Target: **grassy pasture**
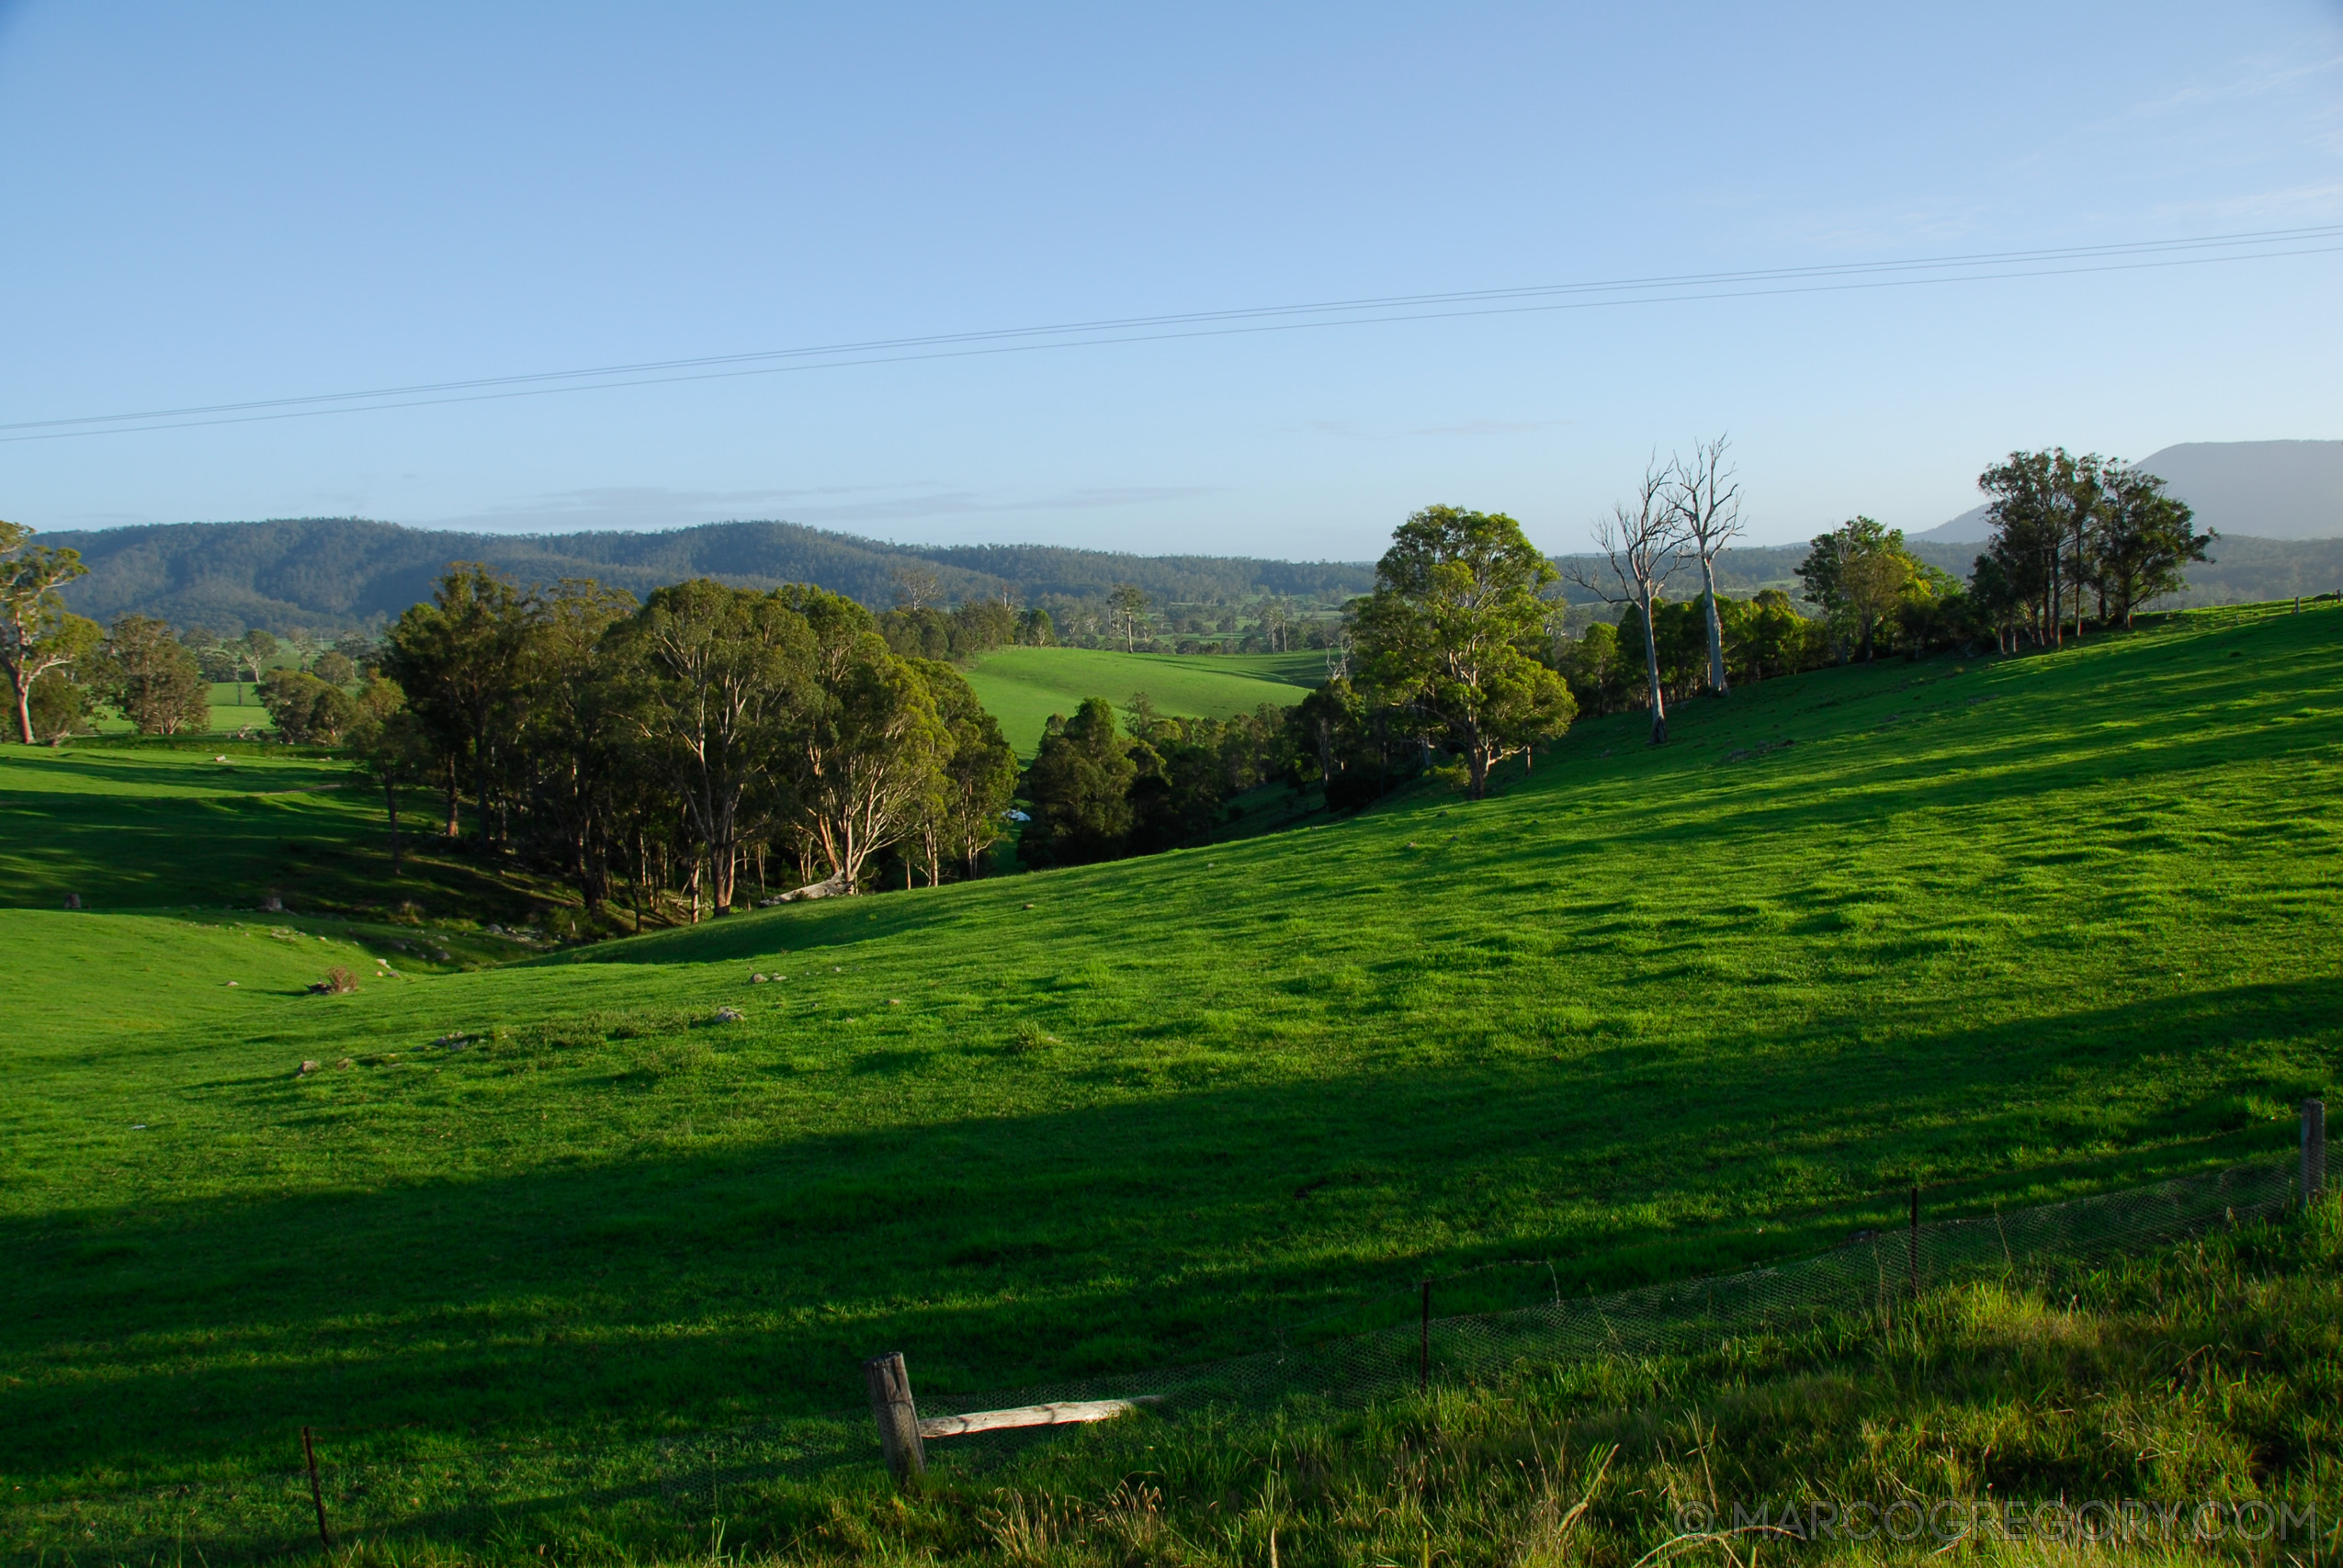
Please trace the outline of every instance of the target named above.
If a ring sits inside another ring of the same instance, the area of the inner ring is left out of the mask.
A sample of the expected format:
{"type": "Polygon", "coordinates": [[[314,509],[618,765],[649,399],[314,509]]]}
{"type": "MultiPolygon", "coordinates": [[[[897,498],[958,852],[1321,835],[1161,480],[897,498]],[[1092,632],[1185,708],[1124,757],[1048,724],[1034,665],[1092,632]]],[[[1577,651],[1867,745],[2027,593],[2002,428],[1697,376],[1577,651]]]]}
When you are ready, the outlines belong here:
{"type": "MultiPolygon", "coordinates": [[[[1064,1568],[1159,1562],[1237,1567],[1277,1560],[1302,1568],[1438,1562],[1454,1564],[1841,1563],[1981,1562],[2313,1563],[2331,1562],[2343,1489],[2343,1213],[2332,1200],[2312,1214],[2211,1235],[2054,1281],[1998,1280],[1938,1290],[1889,1322],[1868,1316],[1795,1335],[1748,1336],[1698,1355],[1607,1356],[1313,1418],[1158,1421],[1141,1416],[1048,1442],[975,1474],[952,1457],[915,1499],[869,1483],[839,1498],[744,1486],[728,1503],[728,1540],[789,1545],[785,1562],[1047,1562],[1064,1568]],[[1729,1530],[1736,1507],[1817,1531],[1813,1542],[1746,1532],[1721,1544],[1682,1539],[1704,1518],[1729,1530]]],[[[499,1554],[519,1560],[538,1541],[562,1559],[589,1555],[617,1534],[605,1518],[546,1519],[499,1554]]],[[[694,1559],[698,1545],[676,1527],[644,1556],[694,1559]]]]}
{"type": "Polygon", "coordinates": [[[434,798],[412,794],[406,805],[407,874],[394,879],[387,872],[387,818],[379,791],[343,760],[292,754],[276,746],[218,740],[196,748],[121,741],[110,746],[102,738],[58,749],[0,747],[0,919],[8,908],[62,909],[67,893],[78,894],[88,910],[253,908],[267,893],[279,892],[293,909],[317,915],[383,910],[408,902],[436,920],[522,922],[549,908],[556,890],[498,868],[482,867],[432,836],[434,798]]]}
{"type": "MultiPolygon", "coordinates": [[[[1563,1290],[1613,1285],[1806,1249],[1892,1217],[1914,1180],[1941,1210],[1975,1210],[2217,1166],[2287,1145],[2293,1101],[2332,1085],[2343,1047],[2343,611],[2093,640],[2057,655],[1825,671],[1686,706],[1671,748],[1648,752],[1634,715],[1587,724],[1487,803],[1416,795],[1353,821],[1136,862],[764,912],[500,968],[298,996],[330,948],[153,913],[0,911],[12,1016],[0,1118],[0,1471],[32,1494],[269,1463],[300,1421],[463,1426],[478,1439],[599,1440],[857,1401],[856,1356],[901,1347],[929,1388],[989,1388],[1259,1348],[1273,1329],[1418,1278],[1507,1257],[1553,1258],[1563,1290]]],[[[153,844],[121,875],[188,876],[153,844]]]]}
{"type": "MultiPolygon", "coordinates": [[[[250,682],[210,682],[209,694],[209,716],[207,732],[220,736],[232,735],[248,728],[258,735],[274,732],[274,722],[265,706],[258,701],[257,687],[250,682]]],[[[128,719],[108,711],[95,721],[94,728],[100,736],[130,734],[134,728],[128,719]]]]}
{"type": "Polygon", "coordinates": [[[1224,718],[1267,703],[1291,706],[1324,679],[1324,655],[1189,656],[1128,653],[1069,648],[1005,648],[985,655],[966,671],[969,683],[1022,758],[1036,752],[1047,719],[1054,713],[1070,716],[1085,697],[1103,696],[1122,710],[1136,692],[1146,692],[1160,712],[1171,716],[1224,718]]]}

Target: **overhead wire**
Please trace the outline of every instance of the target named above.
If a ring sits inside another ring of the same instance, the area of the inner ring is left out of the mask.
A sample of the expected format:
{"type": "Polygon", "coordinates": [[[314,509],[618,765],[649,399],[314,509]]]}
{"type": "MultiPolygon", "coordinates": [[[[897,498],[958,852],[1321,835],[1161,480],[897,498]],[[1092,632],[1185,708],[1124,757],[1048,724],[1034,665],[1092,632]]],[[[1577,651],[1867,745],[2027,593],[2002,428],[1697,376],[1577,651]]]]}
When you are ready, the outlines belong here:
{"type": "Polygon", "coordinates": [[[2343,252],[2343,224],[2104,244],[1596,280],[1138,316],[838,343],[296,396],[0,423],[0,444],[263,422],[813,370],[1071,348],[1427,321],[2166,268],[2343,252]]]}

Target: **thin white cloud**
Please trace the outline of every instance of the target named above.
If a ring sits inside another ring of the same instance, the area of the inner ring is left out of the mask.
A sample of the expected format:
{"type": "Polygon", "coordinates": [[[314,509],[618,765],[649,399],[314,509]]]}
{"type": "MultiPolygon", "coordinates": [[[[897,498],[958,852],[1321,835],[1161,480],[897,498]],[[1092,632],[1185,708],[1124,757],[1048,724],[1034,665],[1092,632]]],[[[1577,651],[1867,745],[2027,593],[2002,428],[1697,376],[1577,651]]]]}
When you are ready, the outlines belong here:
{"type": "Polygon", "coordinates": [[[785,520],[812,525],[860,526],[934,519],[1047,512],[1089,512],[1187,500],[1218,492],[1218,487],[1126,486],[1077,489],[1033,496],[1005,498],[966,489],[931,485],[877,487],[837,486],[783,489],[685,491],[658,487],[609,487],[552,493],[474,513],[415,520],[414,525],[443,529],[512,532],[655,531],[741,518],[785,520]]]}

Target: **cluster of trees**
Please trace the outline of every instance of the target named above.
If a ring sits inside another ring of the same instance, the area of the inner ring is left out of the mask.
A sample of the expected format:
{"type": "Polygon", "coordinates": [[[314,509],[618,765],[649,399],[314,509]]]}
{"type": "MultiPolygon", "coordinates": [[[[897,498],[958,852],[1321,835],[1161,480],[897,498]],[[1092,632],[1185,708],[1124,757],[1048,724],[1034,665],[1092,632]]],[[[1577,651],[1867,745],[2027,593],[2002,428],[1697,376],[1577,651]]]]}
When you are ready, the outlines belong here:
{"type": "Polygon", "coordinates": [[[2098,623],[2130,626],[2138,605],[2183,586],[2186,564],[2204,561],[2216,534],[2194,532],[2192,509],[2165,491],[2165,480],[2120,460],[2053,449],[2015,453],[1980,476],[1994,531],[1986,551],[1978,558],[1970,582],[1979,613],[2006,651],[2024,642],[2058,647],[2066,635],[2083,636],[2087,606],[2095,604],[2098,623]]]}
{"type": "Polygon", "coordinates": [[[1138,694],[1119,727],[1115,710],[1104,698],[1088,698],[1071,717],[1053,715],[1024,784],[1032,816],[1019,840],[1020,859],[1034,868],[1090,863],[1201,843],[1222,823],[1230,798],[1285,774],[1292,748],[1287,711],[1271,705],[1225,719],[1172,717],[1158,714],[1144,694],[1138,694]]]}
{"type": "Polygon", "coordinates": [[[1266,707],[1227,720],[1166,718],[1140,698],[1120,730],[1111,704],[1093,696],[1070,717],[1053,716],[1026,782],[1033,817],[1020,841],[1021,857],[1036,867],[1076,863],[1193,844],[1211,835],[1230,796],[1282,776],[1294,789],[1323,788],[1330,807],[1353,810],[1444,756],[1451,774],[1475,798],[1486,794],[1495,766],[1566,730],[1577,705],[1568,683],[1543,658],[1549,604],[1539,595],[1556,573],[1512,518],[1439,505],[1409,517],[1378,564],[1374,592],[1352,604],[1347,619],[1358,671],[1333,677],[1291,710],[1266,707]]]}
{"type": "Polygon", "coordinates": [[[1015,610],[1003,598],[966,600],[947,608],[943,604],[944,585],[938,574],[923,569],[897,569],[892,574],[895,606],[877,615],[877,628],[891,650],[902,657],[965,661],[1007,645],[1048,646],[1056,640],[1051,615],[1044,609],[1015,610]]]}
{"type": "MultiPolygon", "coordinates": [[[[1727,682],[1744,684],[1814,668],[1830,660],[1834,649],[1825,623],[1802,615],[1788,592],[1768,588],[1747,599],[1720,595],[1715,604],[1727,682]]],[[[1645,625],[1640,608],[1630,605],[1615,625],[1597,621],[1577,637],[1557,640],[1552,656],[1583,713],[1593,716],[1637,708],[1646,697],[1645,625]]],[[[1664,700],[1678,703],[1701,689],[1709,669],[1708,607],[1703,600],[1675,601],[1658,599],[1654,604],[1652,641],[1664,700]]]]}
{"type": "Polygon", "coordinates": [[[458,565],[387,631],[379,675],[359,691],[352,744],[382,782],[396,827],[401,790],[429,786],[444,804],[442,832],[488,855],[521,855],[566,875],[591,913],[609,903],[623,874],[638,913],[667,888],[724,914],[738,903],[744,864],[763,882],[769,855],[791,869],[798,892],[849,892],[875,876],[940,881],[979,873],[986,851],[1003,834],[1015,761],[995,722],[948,663],[894,653],[871,614],[851,599],[798,585],[762,592],[699,580],[656,589],[645,602],[586,581],[526,590],[481,567],[458,565]]]}
{"type": "MultiPolygon", "coordinates": [[[[396,851],[401,794],[428,787],[445,803],[441,830],[483,853],[522,855],[567,874],[591,912],[608,903],[623,873],[640,921],[646,898],[673,888],[723,913],[739,900],[741,871],[777,857],[802,895],[977,875],[1004,833],[1019,778],[1011,749],[950,661],[1060,636],[1050,612],[983,598],[946,607],[934,572],[898,570],[895,607],[876,616],[851,599],[801,584],[758,592],[696,579],[635,597],[588,580],[528,590],[481,566],[458,565],[374,644],[296,649],[297,669],[266,631],[228,641],[128,615],[106,630],[64,611],[56,590],[82,570],[74,550],[34,547],[25,527],[0,523],[0,646],[23,741],[71,732],[103,700],[153,733],[202,726],[208,680],[252,678],[285,739],[350,744],[385,787],[396,851]]],[[[1815,538],[1797,571],[1812,617],[1778,588],[1734,600],[1716,592],[1715,561],[1739,534],[1738,494],[1722,439],[1647,468],[1639,490],[1598,528],[1599,565],[1572,578],[1620,613],[1573,638],[1557,636],[1556,570],[1510,516],[1435,505],[1407,518],[1339,627],[1308,635],[1341,650],[1337,673],[1296,707],[1217,720],[1169,718],[1140,698],[1122,720],[1103,698],[1052,721],[1024,784],[1033,812],[1019,847],[1029,865],[1066,865],[1196,843],[1215,831],[1231,796],[1279,776],[1341,809],[1360,807],[1408,776],[1437,769],[1477,798],[1500,763],[1565,732],[1576,715],[1648,707],[1654,745],[1666,740],[1668,702],[1837,661],[1979,643],[2054,645],[2087,624],[2128,625],[2140,604],[2176,589],[2212,540],[2156,477],[2100,456],[2018,452],[1983,474],[1995,534],[1965,585],[1915,558],[1899,532],[1861,515],[1815,538]],[[1697,598],[1670,601],[1670,579],[1689,565],[1702,574],[1697,598]]],[[[1146,592],[1115,583],[1102,622],[1081,628],[1136,648],[1153,628],[1146,592]]],[[[1289,646],[1299,620],[1282,596],[1262,613],[1272,643],[1289,646]]]]}
{"type": "Polygon", "coordinates": [[[1055,641],[1067,646],[1121,649],[1126,651],[1198,653],[1275,653],[1337,647],[1342,628],[1341,605],[1308,602],[1280,592],[1239,602],[1158,602],[1135,583],[1117,583],[1102,602],[1054,598],[1024,614],[1044,616],[1052,635],[1043,638],[1021,637],[1020,641],[1055,641]]]}
{"type": "Polygon", "coordinates": [[[1034,812],[1019,846],[1028,864],[1066,864],[1172,848],[1208,838],[1231,795],[1281,777],[1297,791],[1322,787],[1330,807],[1353,810],[1444,756],[1455,780],[1477,797],[1497,763],[1565,730],[1576,707],[1568,686],[1542,658],[1548,606],[1538,594],[1556,573],[1511,517],[1436,505],[1408,518],[1378,565],[1374,592],[1352,604],[1344,633],[1356,655],[1357,672],[1336,675],[1292,709],[1265,708],[1224,721],[1164,718],[1139,699],[1120,734],[1111,705],[1092,697],[1070,718],[1053,718],[1026,783],[1034,812]]]}
{"type": "Polygon", "coordinates": [[[2191,512],[2154,475],[2096,455],[2075,457],[2061,448],[2019,453],[1986,470],[1978,483],[1992,500],[1993,536],[1965,583],[1916,558],[1898,531],[1862,515],[1814,538],[1795,572],[1817,617],[1803,616],[1788,593],[1771,589],[1741,601],[1715,592],[1714,560],[1739,532],[1735,487],[1720,440],[1647,470],[1642,489],[1597,531],[1607,579],[1577,579],[1622,611],[1615,627],[1596,624],[1577,638],[1557,640],[1553,660],[1587,712],[1648,707],[1655,745],[1666,739],[1666,705],[1703,689],[1723,695],[1734,682],[1900,651],[1910,658],[1945,648],[2054,646],[2090,622],[2130,626],[2138,605],[2184,586],[2184,566],[2203,559],[2214,536],[2193,531],[2191,512]],[[1664,590],[1676,570],[1697,563],[1703,577],[1699,598],[1670,603],[1664,590]]]}
{"type": "Polygon", "coordinates": [[[8,661],[11,673],[31,671],[17,694],[17,739],[26,743],[51,743],[91,731],[101,706],[118,712],[138,733],[163,736],[205,732],[213,721],[209,697],[211,682],[251,678],[280,739],[296,743],[337,744],[361,718],[361,706],[350,693],[359,668],[346,653],[331,648],[315,655],[308,671],[270,664],[286,652],[272,636],[257,629],[225,644],[197,626],[179,636],[163,620],[133,614],[119,616],[108,628],[29,596],[11,613],[8,661]]]}

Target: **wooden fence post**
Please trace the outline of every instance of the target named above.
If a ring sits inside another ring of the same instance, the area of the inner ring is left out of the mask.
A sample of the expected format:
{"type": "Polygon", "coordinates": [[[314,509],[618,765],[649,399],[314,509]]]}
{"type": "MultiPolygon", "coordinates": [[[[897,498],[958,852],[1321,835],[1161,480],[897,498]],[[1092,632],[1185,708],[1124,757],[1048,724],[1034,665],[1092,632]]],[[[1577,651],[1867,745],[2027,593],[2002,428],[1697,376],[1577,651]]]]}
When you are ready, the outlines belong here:
{"type": "Polygon", "coordinates": [[[1427,1278],[1421,1283],[1421,1306],[1420,1348],[1420,1393],[1428,1392],[1430,1363],[1430,1330],[1432,1281],[1427,1278]]]}
{"type": "Polygon", "coordinates": [[[924,1452],[905,1361],[901,1352],[889,1352],[866,1359],[864,1364],[871,1404],[888,1468],[898,1482],[910,1485],[924,1473],[924,1452]]]}
{"type": "Polygon", "coordinates": [[[323,1504],[322,1488],[313,1447],[311,1427],[305,1425],[300,1429],[301,1443],[311,1489],[321,1545],[329,1551],[332,1546],[325,1510],[323,1504]]]}
{"type": "Polygon", "coordinates": [[[2306,1210],[2323,1195],[2326,1177],[2326,1137],[2325,1107],[2322,1100],[2309,1099],[2303,1103],[2301,1111],[2301,1186],[2303,1205],[2306,1210]]]}
{"type": "Polygon", "coordinates": [[[1908,1266],[1912,1298],[1916,1303],[1920,1296],[1919,1240],[1920,1211],[1920,1188],[1915,1184],[1910,1192],[1910,1215],[1908,1250],[1908,1266]]]}

